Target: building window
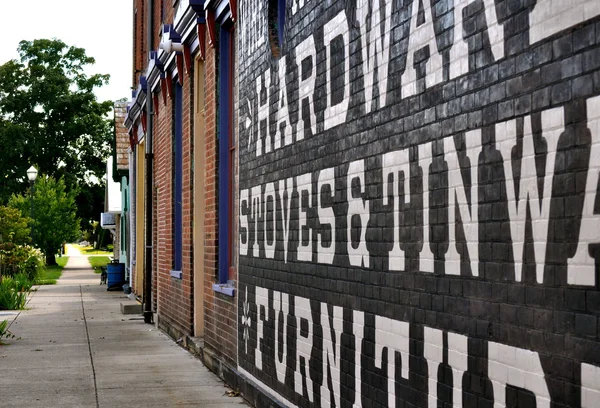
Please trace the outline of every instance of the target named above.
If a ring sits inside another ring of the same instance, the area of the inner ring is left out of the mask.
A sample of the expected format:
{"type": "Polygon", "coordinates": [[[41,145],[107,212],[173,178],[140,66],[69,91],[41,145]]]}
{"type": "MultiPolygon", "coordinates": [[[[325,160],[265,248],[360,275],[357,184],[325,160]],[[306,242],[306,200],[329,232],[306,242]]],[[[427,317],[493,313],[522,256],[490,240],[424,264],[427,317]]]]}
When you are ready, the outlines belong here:
{"type": "Polygon", "coordinates": [[[182,137],[182,109],[183,89],[177,80],[173,80],[173,89],[174,95],[172,106],[172,164],[172,181],[173,191],[172,195],[173,211],[173,269],[172,276],[181,278],[183,251],[183,222],[182,217],[183,213],[182,202],[182,178],[183,172],[182,137]]]}
{"type": "Polygon", "coordinates": [[[125,252],[126,242],[126,222],[125,215],[123,215],[120,220],[121,237],[120,242],[120,252],[121,254],[125,252]]]}
{"type": "Polygon", "coordinates": [[[268,0],[268,33],[271,51],[274,57],[279,58],[281,55],[282,45],[283,47],[285,21],[286,5],[286,0],[268,0]]]}
{"type": "Polygon", "coordinates": [[[234,168],[236,147],[233,128],[233,53],[234,37],[232,23],[229,21],[218,27],[219,38],[217,56],[217,81],[218,103],[217,116],[218,158],[218,187],[219,191],[218,198],[218,220],[219,224],[218,239],[219,250],[218,257],[218,284],[227,284],[229,277],[229,268],[233,266],[236,234],[234,230],[234,222],[235,178],[234,168]]]}

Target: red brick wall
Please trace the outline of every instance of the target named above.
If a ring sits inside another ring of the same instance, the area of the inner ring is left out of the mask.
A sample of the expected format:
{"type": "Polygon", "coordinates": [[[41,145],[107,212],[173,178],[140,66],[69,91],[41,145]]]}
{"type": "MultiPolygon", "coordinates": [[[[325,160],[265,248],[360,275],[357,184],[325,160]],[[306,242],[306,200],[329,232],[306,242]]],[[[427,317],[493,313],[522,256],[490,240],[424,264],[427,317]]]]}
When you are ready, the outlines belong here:
{"type": "Polygon", "coordinates": [[[115,130],[116,144],[116,168],[120,171],[128,171],[129,167],[129,157],[128,148],[130,147],[128,130],[124,123],[126,117],[126,113],[127,102],[114,102],[114,109],[115,130]]]}
{"type": "Polygon", "coordinates": [[[190,116],[191,81],[189,76],[185,74],[183,89],[183,187],[183,248],[182,279],[173,278],[170,274],[173,264],[173,219],[174,215],[172,199],[173,195],[172,170],[172,134],[171,111],[173,102],[168,96],[166,105],[161,104],[158,117],[156,116],[154,140],[155,163],[154,167],[157,198],[156,206],[158,219],[156,224],[157,238],[156,252],[157,256],[157,272],[158,308],[159,320],[165,321],[183,334],[191,334],[193,330],[193,307],[192,288],[193,282],[192,251],[193,247],[191,229],[192,220],[191,203],[191,187],[192,183],[190,142],[191,135],[190,116]]]}
{"type": "MultiPolygon", "coordinates": [[[[184,276],[181,280],[171,277],[173,246],[172,170],[171,101],[167,96],[167,104],[163,104],[163,97],[159,94],[159,105],[154,119],[153,214],[153,298],[161,327],[171,333],[193,335],[193,262],[202,262],[204,266],[204,289],[205,343],[221,354],[232,366],[236,366],[237,333],[236,298],[215,293],[212,287],[217,271],[218,236],[217,213],[218,209],[217,194],[218,190],[216,124],[216,101],[215,50],[207,45],[207,54],[205,64],[205,132],[206,150],[195,154],[204,154],[206,162],[205,170],[205,258],[193,260],[193,175],[192,171],[193,143],[193,88],[192,75],[185,74],[183,86],[183,258],[182,270],[184,276]]],[[[134,47],[136,69],[145,70],[147,65],[146,32],[140,33],[141,20],[145,27],[147,8],[142,10],[142,0],[134,0],[134,6],[138,9],[136,37],[138,43],[134,47]]],[[[157,49],[160,39],[159,35],[161,24],[173,22],[173,9],[171,0],[154,1],[154,41],[152,49],[157,49]]],[[[237,280],[236,272],[232,271],[230,279],[237,280]]]]}
{"type": "MultiPolygon", "coordinates": [[[[174,215],[172,200],[173,195],[172,162],[172,99],[167,95],[167,104],[162,103],[164,96],[160,95],[158,113],[155,117],[154,130],[154,176],[155,174],[157,220],[155,227],[157,235],[155,248],[156,264],[157,294],[158,298],[157,309],[161,326],[168,326],[177,333],[189,335],[193,334],[193,288],[192,193],[193,178],[192,169],[192,109],[193,87],[192,77],[186,73],[183,77],[183,110],[182,114],[183,132],[183,248],[182,279],[175,278],[170,275],[173,265],[173,219],[174,215]]],[[[165,6],[165,22],[170,23],[173,19],[173,7],[167,2],[165,6]]],[[[166,76],[171,78],[171,71],[166,76]]]]}
{"type": "Polygon", "coordinates": [[[143,0],[133,0],[133,18],[134,22],[133,27],[133,34],[134,38],[133,47],[133,70],[132,77],[133,85],[136,86],[139,82],[139,78],[147,65],[147,46],[146,42],[147,36],[147,16],[146,5],[147,1],[143,0]]]}
{"type": "MultiPolygon", "coordinates": [[[[217,163],[218,153],[217,146],[216,107],[216,60],[215,49],[207,46],[207,54],[205,62],[205,82],[206,86],[205,95],[205,105],[206,131],[205,140],[206,144],[205,163],[206,214],[205,219],[205,258],[204,262],[205,270],[205,344],[209,345],[232,365],[237,364],[237,331],[236,298],[213,292],[212,284],[216,283],[218,248],[218,182],[217,163]]],[[[234,273],[229,276],[232,281],[237,278],[234,273]]]]}

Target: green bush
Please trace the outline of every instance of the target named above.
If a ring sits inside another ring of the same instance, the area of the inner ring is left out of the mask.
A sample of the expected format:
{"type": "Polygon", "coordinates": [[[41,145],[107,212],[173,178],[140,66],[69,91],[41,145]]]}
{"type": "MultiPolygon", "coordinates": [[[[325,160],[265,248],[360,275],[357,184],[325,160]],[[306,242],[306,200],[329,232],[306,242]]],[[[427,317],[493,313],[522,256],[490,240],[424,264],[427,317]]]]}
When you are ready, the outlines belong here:
{"type": "Polygon", "coordinates": [[[27,296],[28,292],[20,292],[17,288],[17,284],[13,278],[9,277],[4,277],[0,283],[0,310],[20,310],[24,308],[27,300],[27,296]]]}
{"type": "Polygon", "coordinates": [[[38,250],[33,250],[23,266],[22,273],[25,274],[30,281],[35,281],[39,276],[44,265],[44,261],[41,252],[38,250]]]}
{"type": "Polygon", "coordinates": [[[21,273],[26,274],[29,280],[35,280],[40,273],[43,266],[43,258],[41,253],[39,250],[29,246],[16,245],[10,242],[8,243],[0,244],[0,276],[14,276],[21,273]]]}
{"type": "Polygon", "coordinates": [[[18,274],[13,277],[15,290],[19,292],[25,292],[29,293],[31,290],[33,286],[33,281],[29,279],[28,275],[24,273],[19,273],[21,274],[18,274]]]}

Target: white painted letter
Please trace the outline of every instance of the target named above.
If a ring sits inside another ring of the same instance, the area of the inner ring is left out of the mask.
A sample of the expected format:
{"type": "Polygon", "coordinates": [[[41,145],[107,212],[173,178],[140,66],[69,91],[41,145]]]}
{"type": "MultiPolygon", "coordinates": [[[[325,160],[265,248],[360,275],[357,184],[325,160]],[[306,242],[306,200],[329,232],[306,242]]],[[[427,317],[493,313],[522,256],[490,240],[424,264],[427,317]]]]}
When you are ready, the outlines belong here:
{"type": "Polygon", "coordinates": [[[257,135],[256,133],[256,155],[258,156],[262,155],[262,136],[261,132],[262,122],[265,121],[266,136],[265,139],[265,153],[269,153],[271,150],[271,140],[269,128],[269,96],[271,77],[270,69],[267,69],[264,75],[264,82],[263,80],[263,76],[258,76],[256,79],[256,91],[258,106],[257,135]],[[266,89],[266,99],[264,103],[261,103],[261,91],[263,87],[266,89]]]}
{"type": "Polygon", "coordinates": [[[266,184],[264,198],[264,237],[265,257],[270,259],[274,259],[276,244],[276,222],[276,206],[275,187],[273,182],[271,182],[266,184]],[[273,227],[271,244],[269,238],[268,221],[270,217],[272,220],[272,227],[273,227]],[[269,199],[271,199],[273,206],[272,212],[268,210],[269,199]]]}
{"type": "Polygon", "coordinates": [[[289,295],[286,293],[282,293],[277,291],[273,291],[273,306],[275,318],[275,362],[276,374],[279,382],[285,383],[285,379],[287,370],[287,333],[288,317],[290,314],[290,310],[289,295]],[[283,333],[281,341],[282,343],[282,357],[280,361],[279,357],[279,323],[280,321],[279,316],[280,312],[283,316],[283,333]]]}
{"type": "Polygon", "coordinates": [[[324,129],[326,130],[341,124],[345,122],[349,104],[350,84],[350,63],[349,30],[345,9],[335,17],[324,25],[324,44],[326,48],[325,53],[327,68],[327,74],[330,79],[326,81],[327,85],[327,105],[324,115],[324,129]],[[332,40],[340,35],[344,42],[344,95],[342,101],[338,103],[334,108],[331,104],[332,92],[331,85],[333,81],[331,70],[331,49],[330,44],[332,40]]]}
{"type": "Polygon", "coordinates": [[[423,272],[434,272],[434,256],[431,250],[430,245],[429,204],[429,195],[430,191],[429,186],[429,174],[430,166],[432,163],[432,143],[429,142],[418,146],[419,160],[419,166],[421,167],[423,176],[423,192],[422,196],[423,208],[423,243],[419,258],[420,265],[419,270],[423,272]]]}
{"type": "Polygon", "coordinates": [[[375,367],[382,368],[383,349],[387,348],[388,388],[388,408],[395,408],[396,404],[395,387],[396,382],[395,373],[395,352],[401,353],[401,374],[403,378],[408,379],[409,375],[409,323],[399,321],[376,315],[375,320],[376,331],[375,334],[375,367]]]}
{"type": "Polygon", "coordinates": [[[257,308],[257,338],[255,356],[255,364],[256,368],[262,370],[262,356],[261,345],[264,333],[264,321],[268,321],[268,316],[269,311],[268,302],[268,289],[256,286],[255,300],[257,308]],[[264,312],[264,319],[262,316],[264,312]]]}
{"type": "Polygon", "coordinates": [[[299,243],[297,251],[297,259],[300,261],[312,261],[311,229],[308,225],[307,214],[312,202],[311,196],[312,196],[312,173],[307,173],[297,177],[297,188],[299,196],[299,233],[298,235],[299,243]],[[302,197],[305,190],[308,196],[308,201],[306,210],[302,208],[302,197]],[[307,230],[307,244],[303,245],[303,229],[305,226],[307,230]]]}
{"type": "Polygon", "coordinates": [[[313,323],[310,302],[308,299],[296,296],[295,301],[296,328],[297,332],[295,384],[295,392],[303,396],[303,387],[304,379],[301,372],[301,366],[304,366],[306,385],[309,401],[313,402],[314,398],[313,391],[313,382],[310,376],[310,369],[309,365],[312,347],[313,347],[313,323]],[[308,331],[307,337],[302,336],[301,325],[302,320],[307,321],[308,331]]]}
{"type": "Polygon", "coordinates": [[[522,152],[518,202],[515,193],[511,155],[512,147],[517,144],[517,138],[515,120],[496,124],[496,144],[503,157],[511,235],[513,246],[513,254],[515,262],[515,278],[517,282],[521,280],[527,206],[528,201],[531,215],[536,266],[536,275],[538,284],[543,282],[551,195],[554,168],[558,139],[564,128],[563,108],[556,108],[542,112],[542,122],[543,136],[547,143],[547,152],[545,172],[543,176],[543,194],[540,201],[540,196],[538,190],[538,177],[536,169],[535,152],[530,116],[524,117],[523,154],[522,152]]]}
{"type": "Polygon", "coordinates": [[[245,204],[250,211],[249,193],[250,192],[246,189],[240,191],[239,217],[240,219],[240,255],[244,255],[244,256],[248,254],[249,233],[248,222],[248,214],[242,214],[242,209],[245,204]],[[243,233],[245,233],[246,238],[244,242],[243,238],[243,233]]]}
{"type": "MultiPolygon", "coordinates": [[[[451,80],[468,72],[469,65],[468,52],[468,44],[463,35],[463,12],[467,5],[474,0],[455,0],[454,5],[454,38],[452,47],[450,51],[450,68],[449,75],[451,80]]],[[[504,57],[504,27],[498,22],[494,0],[483,0],[488,36],[493,56],[496,61],[504,57]]]]}
{"type": "Polygon", "coordinates": [[[391,29],[392,0],[384,0],[385,4],[384,16],[382,22],[380,0],[357,0],[357,5],[356,18],[360,26],[363,68],[363,74],[365,101],[365,112],[369,113],[372,108],[375,68],[377,68],[378,75],[379,103],[379,108],[385,107],[386,103],[391,29]],[[372,4],[371,17],[371,24],[367,32],[367,19],[370,3],[372,4]]]}
{"type": "Polygon", "coordinates": [[[415,52],[427,46],[429,50],[430,55],[426,64],[425,82],[427,88],[431,87],[441,82],[443,78],[442,57],[439,53],[437,47],[433,23],[433,18],[431,10],[430,0],[422,0],[425,17],[425,21],[422,25],[417,26],[418,13],[419,7],[419,0],[413,0],[412,9],[412,14],[410,22],[410,29],[405,71],[404,72],[401,79],[402,87],[402,97],[405,98],[416,94],[417,90],[416,85],[417,78],[414,66],[414,56],[415,52]]]}
{"type": "Polygon", "coordinates": [[[446,255],[446,274],[460,275],[460,255],[457,251],[455,208],[458,205],[470,261],[472,276],[478,276],[479,245],[478,204],[478,160],[481,149],[481,130],[475,130],[465,133],[466,154],[470,161],[471,189],[471,203],[469,211],[465,187],[462,176],[456,148],[452,136],[444,138],[444,148],[445,160],[448,165],[448,209],[449,243],[448,251],[446,255]]]}
{"type": "Polygon", "coordinates": [[[292,144],[292,135],[291,122],[289,118],[289,112],[286,79],[285,81],[286,60],[287,56],[283,55],[280,59],[278,72],[279,80],[279,97],[276,114],[277,121],[276,122],[275,145],[274,149],[279,149],[281,146],[281,140],[283,137],[283,144],[284,146],[292,144]],[[280,129],[283,126],[285,130],[280,129]]]}
{"type": "MultiPolygon", "coordinates": [[[[448,332],[448,362],[453,374],[453,407],[462,407],[462,382],[463,374],[468,370],[468,341],[467,337],[459,334],[448,332]]],[[[431,408],[437,408],[437,397],[438,367],[443,361],[443,331],[427,327],[424,327],[424,356],[427,360],[429,376],[429,401],[428,406],[431,408]]]]}
{"type": "Polygon", "coordinates": [[[596,16],[600,15],[600,2],[596,0],[580,1],[575,2],[571,1],[541,0],[537,0],[536,4],[530,14],[530,25],[529,36],[531,45],[554,34],[579,24],[596,16]]]}
{"type": "MultiPolygon", "coordinates": [[[[292,14],[294,14],[295,15],[299,10],[303,8],[305,4],[305,0],[292,0],[292,14]]],[[[311,0],[306,0],[306,2],[310,1],[311,0]]]]}
{"type": "Polygon", "coordinates": [[[279,199],[281,203],[282,213],[283,238],[284,252],[284,262],[287,263],[287,255],[289,243],[289,225],[291,217],[291,206],[293,186],[293,178],[289,178],[285,180],[279,180],[278,185],[278,193],[279,199]]]}
{"type": "Polygon", "coordinates": [[[298,68],[298,77],[299,81],[298,96],[298,120],[296,134],[296,141],[304,139],[305,122],[302,114],[304,101],[306,100],[308,106],[310,122],[309,126],[314,136],[316,133],[316,117],[313,98],[313,94],[315,89],[316,71],[316,53],[314,38],[312,34],[296,47],[296,61],[298,68]],[[312,67],[309,75],[305,80],[301,79],[305,76],[302,67],[302,62],[306,59],[310,59],[312,67]]]}
{"type": "Polygon", "coordinates": [[[331,407],[330,394],[330,390],[333,395],[336,408],[340,406],[340,380],[341,358],[341,335],[343,331],[343,309],[338,306],[333,306],[333,323],[334,337],[332,337],[332,327],[329,323],[329,317],[328,308],[326,303],[321,303],[321,323],[323,330],[323,382],[321,388],[321,407],[331,407]],[[328,371],[331,375],[332,390],[328,389],[328,371]],[[332,343],[335,338],[335,344],[332,343]]]}
{"type": "Polygon", "coordinates": [[[590,154],[590,158],[585,190],[585,195],[576,254],[573,258],[568,260],[568,284],[579,285],[595,286],[596,282],[595,277],[595,259],[591,257],[589,250],[589,243],[600,243],[600,214],[594,214],[594,206],[600,173],[600,162],[598,158],[600,157],[600,97],[595,97],[587,100],[587,107],[588,127],[591,132],[592,143],[590,154]]]}
{"type": "Polygon", "coordinates": [[[595,366],[585,363],[581,363],[581,408],[597,408],[600,397],[600,367],[595,366]]]}
{"type": "Polygon", "coordinates": [[[329,168],[320,171],[318,179],[317,193],[318,209],[319,222],[322,228],[325,225],[329,225],[331,230],[331,241],[328,247],[322,244],[322,238],[323,232],[320,232],[317,237],[317,262],[321,263],[332,264],[334,259],[335,251],[335,215],[332,207],[323,207],[321,198],[322,194],[322,190],[324,186],[329,185],[331,191],[332,197],[335,197],[335,181],[334,168],[329,168]]]}
{"type": "Polygon", "coordinates": [[[506,407],[506,386],[509,385],[530,391],[535,395],[537,408],[550,408],[550,396],[544,376],[544,372],[537,352],[527,350],[493,342],[488,342],[488,376],[492,383],[494,394],[494,408],[506,407]]]}
{"type": "Polygon", "coordinates": [[[355,341],[355,362],[354,366],[355,374],[355,400],[352,408],[362,408],[362,401],[361,388],[362,382],[361,378],[362,364],[362,343],[364,335],[364,312],[355,310],[353,312],[353,333],[355,341]]]}
{"type": "Polygon", "coordinates": [[[352,193],[352,180],[359,180],[361,194],[365,192],[364,183],[365,185],[364,174],[364,160],[359,160],[350,163],[347,176],[347,197],[348,203],[347,226],[347,248],[350,264],[354,266],[359,266],[369,267],[369,254],[366,244],[366,232],[369,219],[369,207],[367,202],[360,196],[354,197],[352,193]],[[356,249],[352,243],[352,219],[355,215],[359,216],[361,221],[359,243],[356,249]]]}
{"type": "Polygon", "coordinates": [[[253,256],[258,258],[260,249],[258,231],[259,218],[261,213],[261,185],[253,186],[251,190],[252,206],[252,212],[254,216],[255,239],[252,245],[253,256]]]}
{"type": "Polygon", "coordinates": [[[428,408],[437,408],[437,394],[438,372],[439,365],[443,362],[443,331],[436,329],[424,326],[424,357],[427,361],[428,371],[428,408]]]}
{"type": "Polygon", "coordinates": [[[407,205],[410,201],[410,194],[409,190],[410,180],[410,173],[409,150],[403,150],[393,151],[383,155],[383,205],[388,205],[389,196],[388,189],[388,177],[391,173],[393,177],[392,189],[393,187],[392,195],[394,202],[393,206],[394,222],[393,228],[394,238],[394,243],[389,255],[389,270],[399,271],[405,269],[405,259],[404,252],[400,246],[400,237],[401,225],[400,216],[401,212],[400,207],[400,195],[399,190],[400,172],[404,172],[404,201],[407,205]]]}
{"type": "Polygon", "coordinates": [[[453,406],[458,407],[462,407],[462,379],[464,374],[468,369],[468,337],[454,333],[448,332],[448,365],[451,367],[453,375],[453,406]]]}

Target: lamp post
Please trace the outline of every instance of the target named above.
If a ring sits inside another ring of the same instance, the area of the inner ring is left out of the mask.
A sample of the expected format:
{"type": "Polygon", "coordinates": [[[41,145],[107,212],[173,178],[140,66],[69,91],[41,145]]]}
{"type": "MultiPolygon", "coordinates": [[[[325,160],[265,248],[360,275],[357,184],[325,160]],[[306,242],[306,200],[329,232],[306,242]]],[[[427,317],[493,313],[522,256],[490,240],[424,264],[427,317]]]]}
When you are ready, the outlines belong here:
{"type": "Polygon", "coordinates": [[[38,172],[36,168],[32,165],[27,171],[27,176],[31,186],[30,192],[31,214],[32,224],[31,233],[32,247],[34,243],[34,226],[33,222],[34,218],[34,204],[33,200],[35,180],[36,180],[38,172]]]}

